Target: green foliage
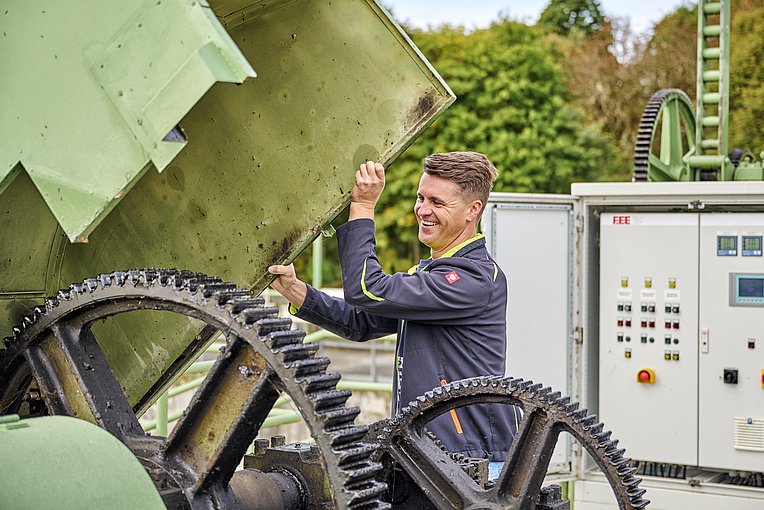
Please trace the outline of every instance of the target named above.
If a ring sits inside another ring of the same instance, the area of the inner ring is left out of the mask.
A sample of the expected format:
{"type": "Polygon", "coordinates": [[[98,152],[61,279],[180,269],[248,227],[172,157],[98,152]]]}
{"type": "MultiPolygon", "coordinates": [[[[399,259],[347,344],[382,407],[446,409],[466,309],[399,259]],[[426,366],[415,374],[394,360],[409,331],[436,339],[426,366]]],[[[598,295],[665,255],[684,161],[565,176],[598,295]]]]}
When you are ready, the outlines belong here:
{"type": "Polygon", "coordinates": [[[487,154],[501,172],[494,189],[500,191],[567,193],[571,182],[608,179],[616,172],[619,162],[614,146],[596,127],[585,124],[581,113],[568,104],[562,70],[554,51],[538,28],[503,19],[487,29],[468,34],[458,27],[444,27],[430,31],[410,31],[413,40],[453,89],[458,98],[456,103],[389,168],[386,190],[378,208],[377,227],[380,257],[387,270],[404,270],[429,252],[416,240],[416,223],[412,210],[423,159],[428,153],[458,150],[473,150],[487,154]]]}
{"type": "Polygon", "coordinates": [[[561,34],[566,34],[570,32],[579,32],[587,35],[598,31],[602,28],[604,20],[599,0],[551,0],[540,16],[538,24],[548,30],[561,34]]]}
{"type": "MultiPolygon", "coordinates": [[[[387,171],[387,185],[377,210],[377,236],[379,257],[387,271],[405,270],[430,252],[418,242],[413,206],[424,157],[430,153],[472,149],[487,154],[501,172],[495,191],[567,193],[572,181],[629,180],[637,126],[648,99],[660,88],[679,88],[695,97],[697,7],[681,6],[658,23],[650,36],[633,35],[622,20],[603,20],[597,0],[552,0],[535,28],[504,19],[486,29],[468,33],[461,27],[445,26],[427,30],[407,30],[419,48],[454,90],[458,99],[387,171]]],[[[730,147],[749,147],[757,154],[764,149],[764,27],[764,7],[759,0],[734,0],[732,6],[730,110],[730,147]]],[[[324,285],[337,287],[340,283],[335,240],[325,240],[324,285]]],[[[296,261],[298,273],[310,282],[310,249],[296,261]]]]}
{"type": "Polygon", "coordinates": [[[760,0],[741,0],[732,4],[732,19],[730,48],[731,52],[730,78],[730,122],[729,147],[751,148],[757,156],[764,148],[764,67],[762,63],[764,59],[764,7],[760,0]]]}

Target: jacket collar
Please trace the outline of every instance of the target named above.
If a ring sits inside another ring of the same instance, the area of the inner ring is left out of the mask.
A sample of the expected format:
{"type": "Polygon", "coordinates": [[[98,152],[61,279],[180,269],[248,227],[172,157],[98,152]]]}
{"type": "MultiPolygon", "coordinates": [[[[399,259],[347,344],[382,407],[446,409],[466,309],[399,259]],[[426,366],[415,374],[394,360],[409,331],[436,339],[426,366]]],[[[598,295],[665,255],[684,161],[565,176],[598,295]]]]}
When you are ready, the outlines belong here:
{"type": "Polygon", "coordinates": [[[484,234],[478,234],[470,239],[469,239],[450,249],[438,258],[455,257],[460,257],[478,247],[485,246],[485,238],[484,234]]]}

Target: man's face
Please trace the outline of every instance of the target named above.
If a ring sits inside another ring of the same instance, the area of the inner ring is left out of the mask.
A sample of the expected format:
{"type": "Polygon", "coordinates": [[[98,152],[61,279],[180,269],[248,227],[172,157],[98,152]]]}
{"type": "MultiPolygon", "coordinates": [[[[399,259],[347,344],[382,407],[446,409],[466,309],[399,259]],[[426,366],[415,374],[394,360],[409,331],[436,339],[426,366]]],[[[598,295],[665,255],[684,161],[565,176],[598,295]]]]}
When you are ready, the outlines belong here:
{"type": "Polygon", "coordinates": [[[424,173],[420,180],[414,211],[419,226],[418,233],[419,240],[431,249],[435,258],[454,246],[474,236],[476,229],[476,219],[482,205],[481,201],[466,202],[463,193],[457,184],[449,180],[437,176],[424,173]]]}

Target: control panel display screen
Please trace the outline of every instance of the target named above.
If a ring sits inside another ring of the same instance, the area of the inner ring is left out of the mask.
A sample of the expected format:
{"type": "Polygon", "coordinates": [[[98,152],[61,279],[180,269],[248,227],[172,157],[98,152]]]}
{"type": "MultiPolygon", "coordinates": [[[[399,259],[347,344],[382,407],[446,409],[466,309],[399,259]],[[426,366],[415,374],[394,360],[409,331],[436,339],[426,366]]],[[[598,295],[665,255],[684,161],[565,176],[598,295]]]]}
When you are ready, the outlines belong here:
{"type": "Polygon", "coordinates": [[[759,307],[764,307],[764,274],[738,273],[730,273],[730,306],[741,306],[748,307],[752,306],[759,307]]]}
{"type": "Polygon", "coordinates": [[[717,238],[717,256],[737,256],[737,236],[729,235],[718,235],[717,238]]]}
{"type": "Polygon", "coordinates": [[[764,298],[764,279],[758,278],[750,278],[740,277],[738,280],[738,294],[740,297],[759,298],[764,298]]]}
{"type": "Polygon", "coordinates": [[[742,256],[762,256],[762,236],[742,236],[742,256]]]}

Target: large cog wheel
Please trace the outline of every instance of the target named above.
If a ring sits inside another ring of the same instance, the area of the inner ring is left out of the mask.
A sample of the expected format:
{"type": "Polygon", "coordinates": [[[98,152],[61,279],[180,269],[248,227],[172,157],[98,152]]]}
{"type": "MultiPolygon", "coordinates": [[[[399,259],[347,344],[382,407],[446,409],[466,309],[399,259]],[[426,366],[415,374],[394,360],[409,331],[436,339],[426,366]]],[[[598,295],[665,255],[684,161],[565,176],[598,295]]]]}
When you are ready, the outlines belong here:
{"type": "Polygon", "coordinates": [[[375,447],[362,441],[368,428],[353,424],[360,409],[344,407],[351,392],[335,389],[340,375],[325,373],[330,360],[316,357],[317,345],[303,343],[304,331],[290,330],[291,320],[276,317],[278,309],[265,306],[263,300],[218,279],[188,272],[168,270],[134,270],[101,275],[71,286],[37,308],[5,341],[6,351],[0,359],[0,414],[17,412],[34,377],[47,413],[80,417],[97,424],[124,442],[146,466],[159,487],[175,487],[176,495],[164,499],[174,507],[228,509],[239,508],[229,483],[237,466],[282,391],[293,399],[319,447],[336,508],[372,509],[388,507],[378,499],[386,487],[375,479],[380,467],[369,459],[375,447]],[[96,321],[135,310],[164,310],[199,319],[207,325],[205,335],[220,331],[228,342],[169,438],[146,436],[110,367],[91,328],[96,321]]]}
{"type": "Polygon", "coordinates": [[[687,156],[695,153],[695,110],[689,97],[680,89],[662,89],[654,94],[647,103],[640,121],[634,155],[633,181],[690,181],[694,178],[686,161],[687,156]]]}
{"type": "Polygon", "coordinates": [[[636,470],[612,436],[595,417],[565,397],[540,384],[513,378],[480,377],[451,383],[427,393],[408,405],[397,417],[373,427],[369,434],[383,446],[374,458],[383,464],[390,490],[387,499],[391,500],[394,508],[423,510],[436,509],[479,509],[534,510],[559,434],[565,431],[579,441],[596,462],[611,486],[620,510],[640,510],[650,502],[642,497],[646,491],[638,486],[642,480],[634,476],[636,470]],[[523,417],[501,474],[494,484],[482,487],[454,462],[453,456],[443,451],[426,430],[426,424],[432,419],[458,407],[486,403],[512,404],[523,408],[523,417]]]}

